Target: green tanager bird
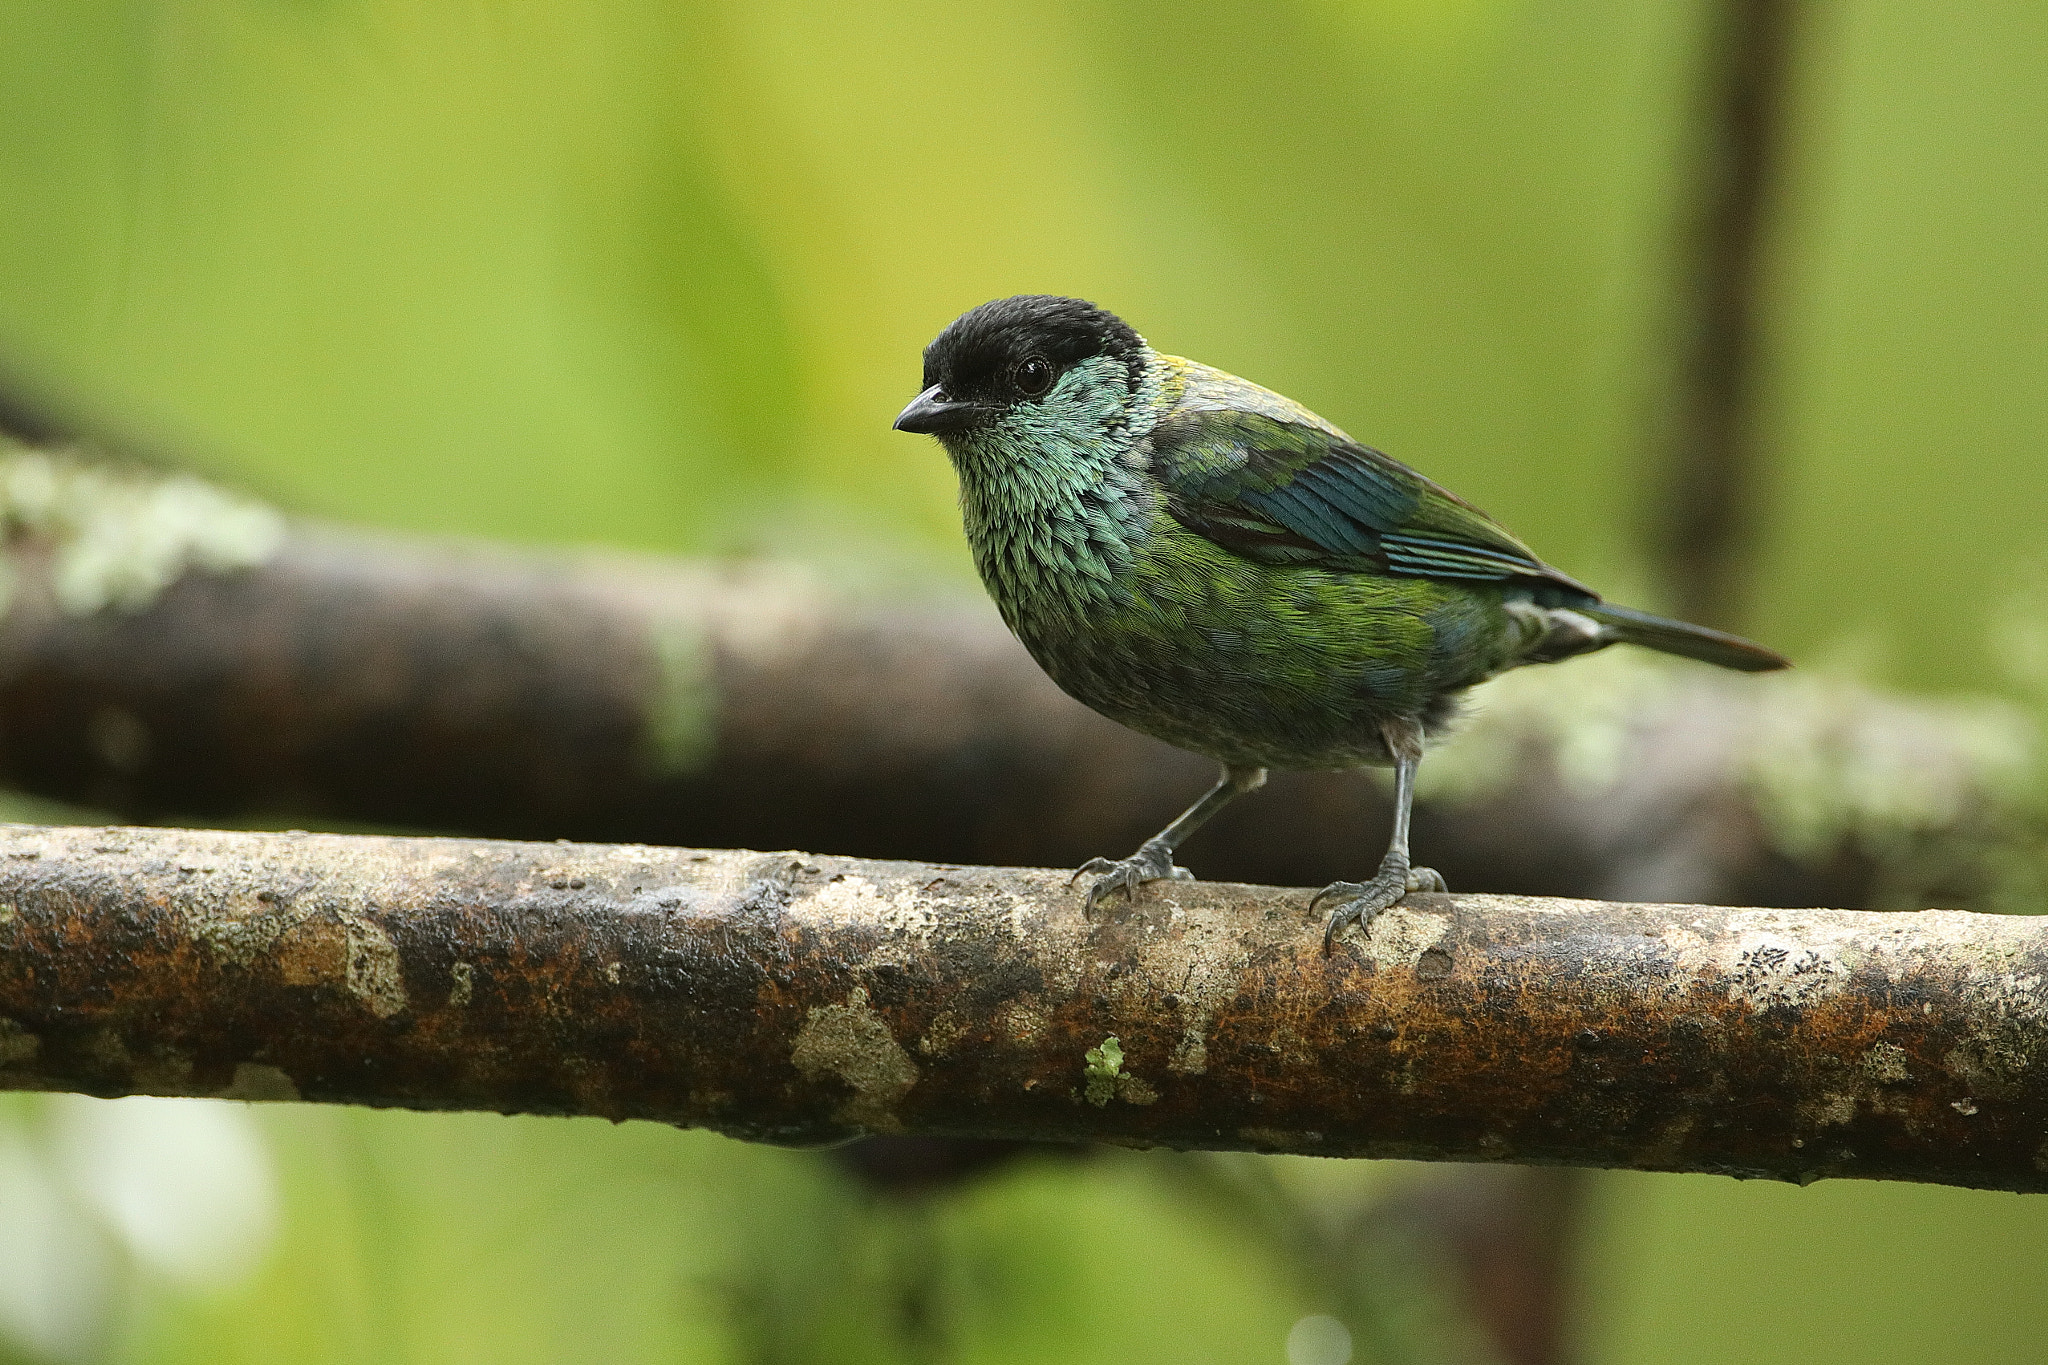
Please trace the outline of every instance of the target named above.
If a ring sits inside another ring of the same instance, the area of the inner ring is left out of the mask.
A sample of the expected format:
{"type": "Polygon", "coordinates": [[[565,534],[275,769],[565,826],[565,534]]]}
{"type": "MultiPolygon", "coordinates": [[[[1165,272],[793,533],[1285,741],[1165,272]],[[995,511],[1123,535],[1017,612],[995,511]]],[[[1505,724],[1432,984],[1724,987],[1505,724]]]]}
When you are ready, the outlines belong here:
{"type": "Polygon", "coordinates": [[[1426,745],[1446,732],[1467,689],[1512,667],[1563,660],[1622,641],[1745,672],[1785,668],[1782,656],[1729,634],[1616,606],[1545,562],[1480,510],[1278,393],[1201,364],[1157,351],[1117,316],[1078,299],[1028,294],[987,303],[954,320],[923,352],[923,389],[895,419],[896,430],[936,435],[958,472],[966,533],[981,575],[1008,626],[1060,688],[1105,716],[1223,765],[1216,787],[1126,859],[1093,859],[1075,875],[1095,874],[1085,906],[1156,879],[1190,877],[1172,858],[1182,841],[1236,796],[1261,786],[1269,769],[1394,768],[1395,810],[1391,843],[1371,880],[1331,884],[1311,904],[1337,899],[1323,942],[1372,919],[1411,891],[1445,889],[1436,871],[1410,865],[1409,826],[1415,774],[1426,745]]]}

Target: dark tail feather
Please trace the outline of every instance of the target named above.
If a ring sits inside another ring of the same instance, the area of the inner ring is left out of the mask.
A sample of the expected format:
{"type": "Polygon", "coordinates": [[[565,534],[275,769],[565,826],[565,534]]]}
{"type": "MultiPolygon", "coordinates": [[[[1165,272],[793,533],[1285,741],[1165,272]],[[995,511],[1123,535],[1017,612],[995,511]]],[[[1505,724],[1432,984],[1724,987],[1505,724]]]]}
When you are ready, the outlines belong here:
{"type": "Polygon", "coordinates": [[[1790,661],[1773,651],[1731,634],[1606,603],[1573,609],[1607,627],[1612,639],[1736,670],[1755,672],[1779,670],[1790,666],[1790,661]]]}

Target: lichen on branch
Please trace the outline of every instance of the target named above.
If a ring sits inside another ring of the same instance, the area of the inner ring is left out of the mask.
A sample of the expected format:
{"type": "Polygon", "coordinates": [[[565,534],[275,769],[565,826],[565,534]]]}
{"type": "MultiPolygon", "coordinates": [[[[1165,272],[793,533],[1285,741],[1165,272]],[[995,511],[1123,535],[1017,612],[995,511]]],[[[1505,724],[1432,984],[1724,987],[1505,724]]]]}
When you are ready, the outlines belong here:
{"type": "Polygon", "coordinates": [[[1788,1179],[1895,1178],[2009,1189],[2048,1189],[2048,1075],[2036,1062],[2048,1037],[2048,932],[2039,918],[1613,904],[1480,895],[1414,896],[1326,958],[1305,892],[1220,883],[1172,883],[1086,916],[1064,873],[735,851],[286,834],[10,826],[0,830],[0,1086],[598,1115],[711,1127],[742,1138],[808,1145],[879,1132],[1703,1171],[1788,1179]]]}

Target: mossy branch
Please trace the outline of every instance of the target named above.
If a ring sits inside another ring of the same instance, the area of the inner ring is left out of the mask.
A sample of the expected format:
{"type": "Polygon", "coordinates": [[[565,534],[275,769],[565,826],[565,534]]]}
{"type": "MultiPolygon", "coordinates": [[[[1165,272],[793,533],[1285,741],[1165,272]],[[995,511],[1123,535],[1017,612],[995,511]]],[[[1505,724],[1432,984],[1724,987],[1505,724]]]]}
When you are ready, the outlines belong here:
{"type": "Polygon", "coordinates": [[[885,1132],[1714,1172],[1787,1179],[1892,1178],[2018,1190],[2048,1189],[2048,922],[2038,918],[1605,904],[1494,896],[1416,896],[1326,958],[1305,893],[1229,884],[1172,884],[1086,918],[1063,873],[726,851],[318,835],[13,826],[0,828],[0,1085],[105,1094],[160,1093],[649,1119],[804,1145],[885,1132]]]}
{"type": "MultiPolygon", "coordinates": [[[[788,565],[726,566],[377,537],[297,524],[177,476],[104,470],[60,455],[0,451],[0,784],[131,819],[156,822],[370,823],[488,835],[831,849],[976,863],[1070,865],[1137,846],[1213,780],[1212,765],[1116,726],[1059,693],[976,594],[891,603],[844,592],[788,565]]],[[[1452,883],[1600,898],[1772,903],[2038,905],[2048,824],[2039,807],[2033,722],[2010,704],[1892,698],[1810,673],[1735,679],[1618,650],[1559,668],[1527,668],[1478,690],[1470,720],[1423,763],[1416,849],[1452,883]]],[[[1319,884],[1365,871],[1385,837],[1384,795],[1354,774],[1282,774],[1190,841],[1184,862],[1217,879],[1319,884]]]]}

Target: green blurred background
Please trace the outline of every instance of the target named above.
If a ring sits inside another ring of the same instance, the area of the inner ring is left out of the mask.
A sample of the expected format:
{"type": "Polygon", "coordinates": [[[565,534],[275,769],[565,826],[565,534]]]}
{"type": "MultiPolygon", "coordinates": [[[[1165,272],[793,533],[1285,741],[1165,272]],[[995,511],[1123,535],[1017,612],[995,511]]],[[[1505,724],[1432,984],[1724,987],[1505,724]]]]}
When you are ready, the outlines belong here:
{"type": "MultiPolygon", "coordinates": [[[[1695,176],[1694,81],[1705,9],[1681,0],[1278,0],[1194,5],[640,0],[0,0],[0,366],[300,512],[416,530],[693,553],[761,552],[968,584],[945,460],[887,423],[917,386],[919,348],[964,307],[1014,291],[1077,293],[1119,310],[1157,343],[1277,387],[1473,498],[1574,575],[1645,597],[1658,411],[1668,393],[1675,227],[1695,176]]],[[[925,1205],[872,1205],[816,1159],[637,1125],[218,1106],[223,1136],[167,1148],[104,1104],[8,1097],[0,1120],[0,1360],[1285,1361],[1288,1326],[1319,1305],[1288,1267],[1139,1158],[1028,1162],[925,1205]],[[185,1180],[178,1153],[242,1152],[214,1176],[248,1207],[180,1215],[247,1251],[180,1254],[68,1152],[102,1149],[185,1180]],[[921,1355],[885,1287],[907,1258],[936,1262],[945,1355],[921,1355]],[[80,1308],[23,1328],[34,1276],[63,1265],[80,1308]]],[[[1762,437],[1768,475],[1748,630],[1801,659],[1836,659],[1908,688],[2006,691],[1997,620],[2040,594],[2048,461],[2048,9],[2016,0],[1830,0],[1801,8],[1783,198],[1769,240],[1762,437]]],[[[1915,1187],[1765,1188],[1706,1178],[1604,1176],[1593,1182],[1580,1313],[1589,1361],[2036,1361],[2048,1348],[2048,1201],[1915,1187]]],[[[1423,1178],[1409,1168],[1281,1162],[1289,1180],[1362,1188],[1423,1178]]]]}

